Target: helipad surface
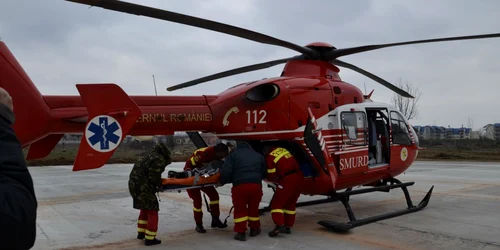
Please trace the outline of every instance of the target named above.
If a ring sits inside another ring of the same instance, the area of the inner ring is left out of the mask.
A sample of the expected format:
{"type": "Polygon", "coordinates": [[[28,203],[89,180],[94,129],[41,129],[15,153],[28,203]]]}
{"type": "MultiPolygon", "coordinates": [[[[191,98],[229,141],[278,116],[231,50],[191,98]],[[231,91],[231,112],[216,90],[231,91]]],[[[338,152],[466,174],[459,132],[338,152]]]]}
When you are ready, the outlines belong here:
{"type": "MultiPolygon", "coordinates": [[[[356,228],[350,234],[338,234],[327,231],[317,224],[317,220],[328,219],[346,222],[347,216],[341,203],[331,203],[299,208],[296,226],[292,235],[283,235],[276,238],[269,238],[266,233],[273,227],[269,213],[263,216],[263,234],[254,238],[248,237],[246,242],[233,241],[232,216],[228,219],[229,229],[213,229],[209,228],[210,218],[204,206],[205,225],[209,231],[205,234],[195,232],[192,211],[192,204],[186,193],[161,193],[159,237],[164,243],[146,248],[142,241],[135,239],[138,210],[133,210],[127,187],[127,182],[131,164],[107,165],[100,169],[73,173],[70,166],[38,167],[31,168],[39,203],[38,216],[38,235],[34,249],[222,249],[427,249],[500,249],[500,163],[478,163],[417,162],[400,179],[406,181],[416,181],[415,185],[409,188],[414,202],[418,204],[431,186],[435,185],[433,195],[427,208],[419,212],[356,228]]],[[[358,218],[407,206],[402,191],[396,190],[388,194],[384,192],[351,196],[351,204],[358,218]]],[[[222,220],[226,217],[231,206],[230,185],[218,188],[221,198],[222,220]]],[[[262,206],[267,205],[273,191],[265,187],[262,206]]],[[[166,169],[181,169],[182,163],[174,163],[166,169]]],[[[302,201],[321,197],[302,197],[302,201]]]]}

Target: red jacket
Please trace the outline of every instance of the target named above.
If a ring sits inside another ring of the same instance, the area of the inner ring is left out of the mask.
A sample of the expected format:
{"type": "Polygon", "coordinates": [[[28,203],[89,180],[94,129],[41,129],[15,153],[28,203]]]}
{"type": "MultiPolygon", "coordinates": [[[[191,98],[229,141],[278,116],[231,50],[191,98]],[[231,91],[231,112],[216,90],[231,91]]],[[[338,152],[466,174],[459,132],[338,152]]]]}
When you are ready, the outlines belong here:
{"type": "Polygon", "coordinates": [[[299,171],[299,166],[292,154],[284,148],[280,147],[275,147],[271,149],[271,152],[266,156],[267,170],[267,179],[273,182],[277,182],[284,178],[286,174],[290,174],[294,170],[298,172],[299,171]]]}
{"type": "Polygon", "coordinates": [[[186,162],[185,165],[184,170],[187,170],[201,167],[204,165],[202,164],[207,164],[211,162],[212,161],[217,159],[215,151],[215,149],[213,146],[209,147],[208,147],[197,149],[186,162]]]}

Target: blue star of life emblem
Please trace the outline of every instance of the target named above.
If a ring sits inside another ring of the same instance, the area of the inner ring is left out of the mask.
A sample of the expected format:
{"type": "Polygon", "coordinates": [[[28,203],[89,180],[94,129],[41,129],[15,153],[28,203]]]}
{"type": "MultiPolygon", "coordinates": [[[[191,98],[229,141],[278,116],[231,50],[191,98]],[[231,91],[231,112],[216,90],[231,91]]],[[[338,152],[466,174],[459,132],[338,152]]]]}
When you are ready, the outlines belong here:
{"type": "Polygon", "coordinates": [[[95,150],[99,152],[108,152],[114,150],[119,144],[121,140],[122,136],[122,130],[120,125],[118,121],[112,117],[105,115],[95,117],[89,122],[85,131],[85,136],[88,144],[95,150]]]}

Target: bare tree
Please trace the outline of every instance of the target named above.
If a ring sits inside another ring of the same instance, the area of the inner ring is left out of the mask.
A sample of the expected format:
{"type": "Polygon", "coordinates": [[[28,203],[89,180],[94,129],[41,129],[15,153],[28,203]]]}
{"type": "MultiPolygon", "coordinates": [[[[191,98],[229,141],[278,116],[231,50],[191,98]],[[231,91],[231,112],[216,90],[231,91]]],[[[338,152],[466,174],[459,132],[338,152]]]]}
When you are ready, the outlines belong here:
{"type": "Polygon", "coordinates": [[[418,108],[419,100],[421,96],[421,93],[418,87],[414,87],[411,83],[407,81],[403,83],[401,77],[395,85],[404,90],[415,98],[407,98],[402,96],[398,94],[394,94],[392,101],[393,106],[399,110],[408,120],[418,117],[418,108]]]}
{"type": "Polygon", "coordinates": [[[468,117],[468,121],[467,125],[468,123],[468,128],[473,129],[474,124],[474,120],[470,117],[468,117]]]}

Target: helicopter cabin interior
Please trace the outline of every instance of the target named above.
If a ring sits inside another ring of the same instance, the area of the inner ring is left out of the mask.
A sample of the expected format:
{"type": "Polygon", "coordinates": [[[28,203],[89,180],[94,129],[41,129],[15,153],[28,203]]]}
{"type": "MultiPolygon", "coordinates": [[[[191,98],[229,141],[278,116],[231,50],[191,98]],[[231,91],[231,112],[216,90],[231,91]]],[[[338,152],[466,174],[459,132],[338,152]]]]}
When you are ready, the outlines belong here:
{"type": "Polygon", "coordinates": [[[389,124],[389,114],[387,108],[366,108],[366,112],[368,127],[367,125],[368,133],[369,161],[369,168],[374,168],[379,166],[383,166],[390,163],[390,138],[389,134],[390,129],[389,124]]]}

